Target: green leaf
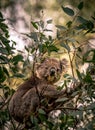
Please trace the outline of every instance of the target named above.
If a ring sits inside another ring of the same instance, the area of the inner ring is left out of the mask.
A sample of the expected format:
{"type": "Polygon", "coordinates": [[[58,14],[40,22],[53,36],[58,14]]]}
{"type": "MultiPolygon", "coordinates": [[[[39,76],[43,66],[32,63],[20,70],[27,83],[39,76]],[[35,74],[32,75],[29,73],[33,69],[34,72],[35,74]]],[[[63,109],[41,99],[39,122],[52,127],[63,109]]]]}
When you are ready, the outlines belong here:
{"type": "Polygon", "coordinates": [[[57,28],[61,30],[66,30],[66,27],[60,25],[56,25],[57,28]]]}
{"type": "Polygon", "coordinates": [[[43,30],[44,27],[44,21],[42,20],[40,20],[40,25],[43,30]]]}
{"type": "Polygon", "coordinates": [[[38,36],[37,32],[31,32],[31,34],[30,35],[26,35],[31,38],[36,42],[38,42],[38,36]]]}
{"type": "Polygon", "coordinates": [[[36,22],[31,22],[34,28],[38,30],[38,26],[36,22]]]}
{"type": "Polygon", "coordinates": [[[72,24],[72,21],[68,21],[70,22],[66,22],[68,23],[65,25],[69,26],[67,27],[70,28],[72,24]]]}
{"type": "Polygon", "coordinates": [[[0,13],[0,18],[4,19],[3,18],[3,16],[1,12],[0,13]]]}
{"type": "Polygon", "coordinates": [[[48,31],[53,32],[52,30],[48,29],[44,29],[44,31],[48,31]]]}
{"type": "Polygon", "coordinates": [[[40,109],[38,110],[40,114],[45,115],[47,113],[42,109],[40,109]]]}
{"type": "Polygon", "coordinates": [[[6,57],[2,55],[0,55],[0,63],[5,64],[7,64],[9,61],[10,60],[6,57]]]}
{"type": "Polygon", "coordinates": [[[57,102],[64,102],[68,100],[68,98],[64,97],[65,98],[60,98],[55,101],[57,102]]]}
{"type": "Polygon", "coordinates": [[[5,21],[5,19],[1,18],[0,19],[0,23],[5,21]]]}
{"type": "Polygon", "coordinates": [[[76,69],[77,75],[80,81],[82,80],[82,76],[80,72],[78,72],[80,71],[76,69]]]}
{"type": "Polygon", "coordinates": [[[89,110],[93,110],[94,109],[95,111],[95,101],[94,103],[90,103],[90,105],[86,108],[89,110]]]}
{"type": "Polygon", "coordinates": [[[3,69],[4,68],[0,67],[0,82],[4,82],[6,79],[5,75],[4,74],[3,69]]]}
{"type": "Polygon", "coordinates": [[[9,73],[6,67],[3,67],[3,70],[5,74],[9,77],[9,73]]]}
{"type": "Polygon", "coordinates": [[[23,62],[23,56],[19,54],[15,56],[14,56],[12,60],[12,61],[15,65],[19,63],[17,62],[23,62]]]}
{"type": "Polygon", "coordinates": [[[6,98],[10,95],[11,96],[14,94],[15,90],[14,89],[10,89],[10,87],[5,85],[3,85],[2,88],[4,91],[4,95],[6,98]]]}
{"type": "Polygon", "coordinates": [[[78,16],[77,19],[80,23],[84,23],[83,24],[88,22],[89,21],[84,18],[80,16],[78,16]]]}
{"type": "Polygon", "coordinates": [[[6,24],[2,23],[0,23],[0,28],[2,28],[7,29],[8,27],[6,24]]]}
{"type": "Polygon", "coordinates": [[[28,53],[29,52],[29,48],[26,46],[25,45],[25,49],[28,53]]]}
{"type": "Polygon", "coordinates": [[[11,77],[23,78],[26,77],[24,75],[20,73],[17,73],[11,77]]]}
{"type": "Polygon", "coordinates": [[[10,96],[12,96],[15,92],[17,90],[11,89],[10,90],[10,96]]]}
{"type": "Polygon", "coordinates": [[[78,9],[81,10],[83,8],[84,4],[83,2],[80,2],[78,6],[78,9]]]}
{"type": "Polygon", "coordinates": [[[8,55],[8,52],[6,48],[2,47],[0,47],[0,53],[3,54],[8,55]]]}
{"type": "Polygon", "coordinates": [[[48,22],[46,23],[51,24],[52,23],[52,19],[50,19],[46,21],[48,22]]]}
{"type": "Polygon", "coordinates": [[[67,15],[72,16],[74,15],[74,11],[70,8],[62,6],[63,11],[64,11],[67,15]]]}
{"type": "Polygon", "coordinates": [[[12,44],[12,48],[13,47],[17,44],[15,41],[11,40],[12,44]]]}
{"type": "Polygon", "coordinates": [[[31,47],[31,54],[34,53],[35,49],[36,50],[34,46],[32,49],[31,47]]]}
{"type": "Polygon", "coordinates": [[[55,46],[54,45],[50,45],[49,47],[48,45],[48,50],[51,52],[56,51],[54,52],[58,52],[59,49],[55,46]]]}
{"type": "Polygon", "coordinates": [[[40,130],[38,124],[38,118],[36,118],[36,117],[31,115],[30,120],[31,118],[31,122],[35,125],[37,130],[40,130]]]}
{"type": "Polygon", "coordinates": [[[0,79],[1,79],[3,74],[4,74],[1,66],[0,69],[0,79]]]}
{"type": "Polygon", "coordinates": [[[95,22],[95,16],[91,16],[91,17],[95,22]]]}
{"type": "Polygon", "coordinates": [[[60,44],[60,45],[65,48],[68,52],[70,52],[70,48],[67,44],[63,43],[60,44]]]}
{"type": "MultiPolygon", "coordinates": [[[[8,38],[9,37],[8,26],[4,23],[0,22],[0,29],[5,33],[5,37],[8,38]]],[[[0,21],[1,21],[1,20],[0,19],[0,21]]],[[[4,21],[4,20],[3,19],[3,21],[4,21]]]]}
{"type": "Polygon", "coordinates": [[[91,30],[94,28],[94,23],[93,22],[89,20],[87,23],[87,27],[90,31],[91,30]]]}
{"type": "Polygon", "coordinates": [[[71,96],[74,97],[80,93],[77,91],[75,92],[73,92],[71,96]]]}
{"type": "Polygon", "coordinates": [[[94,59],[95,54],[95,50],[92,49],[92,50],[86,52],[83,57],[83,61],[86,62],[90,62],[95,63],[95,57],[94,59]]]}
{"type": "Polygon", "coordinates": [[[10,42],[7,38],[3,37],[0,33],[0,41],[2,41],[2,42],[6,47],[10,47],[9,42],[10,42]]]}
{"type": "Polygon", "coordinates": [[[41,46],[41,44],[38,46],[40,53],[45,53],[47,50],[47,46],[43,44],[41,46]]]}
{"type": "Polygon", "coordinates": [[[88,83],[92,83],[92,79],[90,74],[88,73],[87,73],[84,79],[84,81],[88,83]]]}
{"type": "Polygon", "coordinates": [[[10,41],[8,40],[6,39],[8,38],[6,38],[1,35],[0,36],[0,40],[6,49],[9,54],[11,50],[10,44],[9,46],[10,41]]]}

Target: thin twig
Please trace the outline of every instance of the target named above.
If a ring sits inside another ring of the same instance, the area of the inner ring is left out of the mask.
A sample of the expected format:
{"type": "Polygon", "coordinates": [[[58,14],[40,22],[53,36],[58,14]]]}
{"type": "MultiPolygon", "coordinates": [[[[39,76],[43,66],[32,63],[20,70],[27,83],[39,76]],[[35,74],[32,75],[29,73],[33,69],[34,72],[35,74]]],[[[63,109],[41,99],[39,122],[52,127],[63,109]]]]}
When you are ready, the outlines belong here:
{"type": "Polygon", "coordinates": [[[73,64],[70,53],[68,51],[68,54],[70,62],[71,69],[73,77],[74,79],[75,77],[73,68],[73,64]]]}

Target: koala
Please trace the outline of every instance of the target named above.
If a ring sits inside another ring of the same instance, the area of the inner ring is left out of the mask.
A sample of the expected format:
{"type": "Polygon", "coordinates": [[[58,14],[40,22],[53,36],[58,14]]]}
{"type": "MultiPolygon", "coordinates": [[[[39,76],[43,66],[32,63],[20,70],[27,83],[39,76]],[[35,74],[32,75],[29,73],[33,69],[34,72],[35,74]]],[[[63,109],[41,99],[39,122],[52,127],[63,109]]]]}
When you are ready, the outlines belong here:
{"type": "Polygon", "coordinates": [[[16,121],[20,122],[24,123],[23,122],[27,121],[31,114],[35,115],[38,109],[44,107],[44,103],[43,105],[42,101],[44,99],[48,101],[47,105],[51,99],[56,99],[63,95],[64,93],[64,91],[58,91],[55,84],[54,86],[55,81],[56,83],[60,78],[62,73],[65,69],[67,63],[68,62],[64,59],[60,61],[59,61],[53,58],[47,58],[38,65],[36,67],[34,75],[32,75],[29,79],[19,86],[18,90],[14,93],[9,103],[9,110],[10,114],[16,121]]]}

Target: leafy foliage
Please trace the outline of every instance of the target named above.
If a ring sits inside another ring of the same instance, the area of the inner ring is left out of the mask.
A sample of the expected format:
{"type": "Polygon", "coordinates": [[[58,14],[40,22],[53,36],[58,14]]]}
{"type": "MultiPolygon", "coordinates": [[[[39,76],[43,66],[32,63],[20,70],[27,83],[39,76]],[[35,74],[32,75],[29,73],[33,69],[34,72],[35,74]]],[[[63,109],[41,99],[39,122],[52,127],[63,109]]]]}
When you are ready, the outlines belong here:
{"type": "MultiPolygon", "coordinates": [[[[61,6],[64,14],[65,13],[70,17],[70,21],[69,21],[64,25],[56,25],[57,31],[57,35],[55,40],[50,36],[46,36],[44,32],[53,31],[46,28],[48,24],[52,23],[51,19],[45,22],[42,20],[36,22],[32,21],[31,24],[34,27],[35,31],[28,34],[23,34],[32,40],[32,45],[25,46],[25,50],[27,51],[28,55],[25,60],[22,53],[15,53],[16,48],[15,47],[16,43],[12,40],[10,45],[8,26],[5,24],[5,20],[3,17],[2,13],[0,13],[0,95],[0,128],[3,129],[6,127],[13,130],[19,129],[25,124],[17,124],[12,118],[9,113],[8,108],[8,103],[11,97],[15,90],[10,87],[10,80],[12,81],[16,77],[21,79],[25,78],[25,67],[29,68],[30,61],[29,57],[33,57],[33,62],[31,71],[34,71],[35,63],[38,61],[43,59],[46,55],[50,56],[54,52],[59,54],[61,48],[65,54],[66,53],[69,58],[70,63],[70,67],[72,74],[64,74],[64,80],[63,85],[59,87],[60,90],[66,87],[67,89],[67,94],[65,94],[63,98],[58,99],[54,102],[60,104],[54,107],[54,112],[51,113],[49,119],[48,116],[44,109],[40,108],[38,112],[38,118],[34,115],[30,115],[31,123],[34,124],[34,129],[40,130],[41,129],[54,130],[58,129],[59,130],[71,130],[69,129],[78,130],[85,130],[89,129],[94,130],[95,128],[95,72],[95,50],[91,49],[84,54],[82,52],[82,47],[85,46],[87,40],[84,40],[87,34],[95,32],[94,24],[95,20],[93,15],[89,20],[79,15],[84,6],[84,2],[80,2],[75,11],[69,7],[61,6]],[[80,63],[82,64],[89,63],[89,67],[87,69],[86,73],[80,72],[79,67],[80,63]],[[56,110],[61,110],[57,117],[56,115],[56,110]],[[19,66],[19,64],[23,66],[21,69],[19,66]],[[40,123],[38,122],[40,118],[40,123]]],[[[30,67],[29,70],[30,72],[30,67]]]]}
{"type": "Polygon", "coordinates": [[[7,122],[11,120],[12,122],[8,109],[8,103],[11,97],[15,91],[14,89],[10,87],[10,80],[14,80],[12,79],[15,78],[15,75],[18,74],[19,70],[16,66],[18,63],[22,61],[23,63],[23,56],[19,54],[16,55],[14,51],[15,49],[15,43],[13,40],[11,44],[10,45],[9,35],[8,27],[5,23],[5,19],[4,19],[2,14],[0,11],[0,129],[4,129],[4,128],[7,124],[7,122]]]}

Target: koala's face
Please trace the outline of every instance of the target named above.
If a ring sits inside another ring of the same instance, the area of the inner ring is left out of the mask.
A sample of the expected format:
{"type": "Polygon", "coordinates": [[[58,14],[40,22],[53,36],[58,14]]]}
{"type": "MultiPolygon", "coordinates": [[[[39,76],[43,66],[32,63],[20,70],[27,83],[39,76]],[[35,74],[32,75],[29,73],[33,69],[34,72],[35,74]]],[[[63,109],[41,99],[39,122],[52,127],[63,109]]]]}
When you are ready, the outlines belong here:
{"type": "Polygon", "coordinates": [[[38,66],[36,70],[36,74],[38,78],[46,80],[48,82],[53,83],[58,81],[59,80],[63,69],[62,70],[63,66],[62,68],[63,64],[62,66],[63,63],[62,62],[55,59],[48,59],[50,58],[46,59],[38,66]]]}

